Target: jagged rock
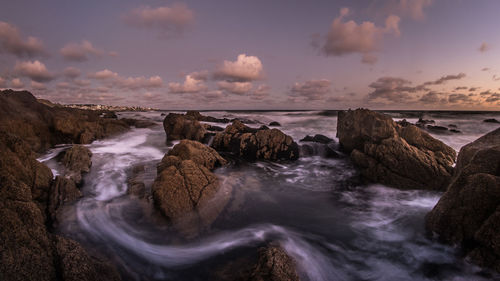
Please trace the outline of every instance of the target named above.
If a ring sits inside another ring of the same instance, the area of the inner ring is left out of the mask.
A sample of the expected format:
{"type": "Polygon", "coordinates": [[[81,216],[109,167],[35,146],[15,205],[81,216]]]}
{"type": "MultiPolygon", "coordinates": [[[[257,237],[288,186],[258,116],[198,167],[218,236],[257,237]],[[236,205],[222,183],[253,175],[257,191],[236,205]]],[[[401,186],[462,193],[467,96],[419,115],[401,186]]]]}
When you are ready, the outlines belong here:
{"type": "Polygon", "coordinates": [[[313,136],[308,135],[299,141],[302,142],[315,142],[325,144],[327,144],[334,141],[334,140],[326,136],[319,134],[317,134],[313,136]]]}
{"type": "Polygon", "coordinates": [[[56,225],[59,221],[58,216],[58,212],[63,205],[70,203],[82,197],[82,194],[78,188],[73,180],[59,176],[58,175],[52,184],[49,194],[49,198],[47,207],[47,211],[51,224],[56,225]]]}
{"type": "Polygon", "coordinates": [[[124,122],[119,120],[100,117],[98,111],[92,111],[68,108],[56,106],[51,107],[39,102],[32,94],[26,91],[5,90],[0,92],[0,130],[8,132],[21,138],[28,143],[32,150],[38,152],[42,152],[58,143],[89,143],[93,140],[124,132],[130,127],[124,122]]]}
{"type": "Polygon", "coordinates": [[[498,119],[491,118],[489,119],[482,120],[484,121],[482,122],[491,123],[500,123],[500,121],[496,120],[498,119]]]}
{"type": "Polygon", "coordinates": [[[274,161],[279,160],[296,160],[299,156],[299,150],[298,146],[291,137],[276,129],[255,129],[248,127],[239,121],[235,121],[225,129],[224,132],[220,132],[215,135],[212,146],[218,151],[230,152],[238,156],[250,161],[261,159],[274,161]]]}
{"type": "Polygon", "coordinates": [[[490,267],[500,272],[500,144],[500,128],[487,134],[462,148],[459,153],[453,180],[447,190],[433,209],[426,217],[426,227],[428,231],[438,234],[441,241],[462,246],[465,253],[474,261],[480,265],[490,267]]]}
{"type": "Polygon", "coordinates": [[[389,116],[365,109],[359,109],[352,111],[340,111],[338,115],[337,132],[339,142],[344,150],[350,154],[352,160],[361,170],[361,174],[368,180],[404,189],[423,189],[444,190],[450,181],[456,152],[450,147],[413,125],[403,127],[394,122],[389,116]]]}
{"type": "MultiPolygon", "coordinates": [[[[97,271],[103,265],[98,260],[91,264],[87,264],[76,261],[83,253],[62,258],[56,250],[56,246],[51,234],[46,228],[48,221],[46,214],[50,202],[58,201],[51,198],[57,197],[52,194],[52,174],[49,168],[37,161],[34,154],[29,145],[18,137],[4,132],[0,132],[0,280],[39,280],[46,281],[58,280],[62,274],[62,265],[70,263],[77,264],[82,273],[77,276],[79,280],[108,280],[106,273],[112,271],[108,268],[104,271],[102,279],[97,275],[88,275],[93,271],[97,271]]],[[[74,280],[69,274],[65,280],[74,280]]]]}
{"type": "Polygon", "coordinates": [[[209,170],[226,163],[215,150],[193,141],[184,140],[173,148],[162,160],[158,167],[157,176],[152,187],[152,192],[155,205],[165,217],[169,219],[177,230],[189,237],[195,236],[204,229],[210,226],[227,204],[231,195],[231,188],[222,190],[218,178],[209,170]]]}
{"type": "Polygon", "coordinates": [[[216,131],[214,132],[220,131],[224,131],[224,128],[217,126],[215,126],[207,124],[203,124],[203,127],[208,131],[216,131]]]}
{"type": "Polygon", "coordinates": [[[80,145],[74,145],[65,151],[63,156],[62,161],[65,167],[65,176],[74,181],[78,185],[80,185],[82,181],[82,175],[89,172],[91,167],[92,163],[91,159],[92,153],[87,147],[80,145]]]}
{"type": "Polygon", "coordinates": [[[189,115],[185,115],[173,113],[169,113],[165,118],[163,122],[164,129],[167,135],[167,140],[171,141],[174,140],[188,139],[191,140],[202,141],[206,132],[205,128],[200,124],[198,120],[189,115]]]}
{"type": "Polygon", "coordinates": [[[274,121],[272,122],[271,123],[270,121],[269,126],[278,126],[278,127],[282,125],[278,122],[274,121]]]}

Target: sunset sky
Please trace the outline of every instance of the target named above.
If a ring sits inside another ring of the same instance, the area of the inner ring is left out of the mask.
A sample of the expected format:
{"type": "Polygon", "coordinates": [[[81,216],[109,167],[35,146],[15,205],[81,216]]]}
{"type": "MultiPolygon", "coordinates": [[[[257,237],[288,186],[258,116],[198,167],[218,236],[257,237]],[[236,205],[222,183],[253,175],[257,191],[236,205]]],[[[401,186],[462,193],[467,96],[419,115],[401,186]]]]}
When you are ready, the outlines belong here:
{"type": "Polygon", "coordinates": [[[163,109],[339,109],[361,107],[377,109],[469,109],[500,110],[500,0],[360,0],[330,1],[264,0],[240,1],[233,0],[151,1],[126,0],[80,1],[55,0],[35,1],[2,1],[0,12],[0,88],[27,89],[39,97],[62,103],[90,103],[150,106],[163,109]]]}

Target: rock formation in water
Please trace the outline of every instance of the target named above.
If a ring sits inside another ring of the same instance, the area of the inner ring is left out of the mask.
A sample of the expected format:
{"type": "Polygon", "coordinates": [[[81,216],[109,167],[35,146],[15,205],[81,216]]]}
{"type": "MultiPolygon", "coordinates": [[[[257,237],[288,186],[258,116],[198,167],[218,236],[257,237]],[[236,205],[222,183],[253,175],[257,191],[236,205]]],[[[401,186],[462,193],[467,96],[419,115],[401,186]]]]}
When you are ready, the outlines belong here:
{"type": "Polygon", "coordinates": [[[60,107],[51,107],[41,103],[30,93],[26,91],[5,90],[0,92],[0,131],[5,131],[20,137],[29,144],[34,151],[41,152],[59,143],[75,143],[86,144],[98,139],[125,132],[129,127],[126,123],[120,120],[105,118],[101,118],[99,112],[60,107]]]}
{"type": "Polygon", "coordinates": [[[480,265],[490,267],[500,272],[500,128],[487,134],[473,142],[465,146],[460,150],[453,179],[447,190],[433,209],[426,217],[426,230],[437,234],[442,241],[461,246],[468,257],[480,265]]]}
{"type": "Polygon", "coordinates": [[[81,145],[73,145],[72,147],[64,151],[63,154],[62,162],[65,168],[65,176],[75,182],[75,184],[80,185],[82,182],[82,177],[84,173],[88,173],[92,164],[91,158],[92,154],[90,150],[86,147],[81,145]]]}
{"type": "Polygon", "coordinates": [[[163,122],[164,129],[166,133],[168,141],[185,139],[199,141],[203,141],[206,131],[204,127],[203,127],[197,119],[189,115],[186,115],[174,113],[169,113],[165,118],[163,122]]]}
{"type": "Polygon", "coordinates": [[[413,125],[402,126],[393,121],[389,116],[365,109],[359,109],[352,111],[338,111],[337,135],[342,148],[349,153],[352,160],[361,170],[361,174],[370,181],[376,182],[403,189],[421,189],[444,190],[450,182],[456,153],[453,149],[413,125]]]}
{"type": "Polygon", "coordinates": [[[35,153],[31,150],[30,145],[12,134],[0,131],[0,276],[0,280],[119,280],[120,277],[115,268],[100,260],[91,256],[75,241],[53,234],[46,228],[50,223],[50,212],[56,202],[79,196],[71,192],[61,196],[61,190],[66,189],[63,179],[53,181],[53,175],[49,168],[36,160],[35,153]]]}
{"type": "Polygon", "coordinates": [[[266,128],[260,129],[253,129],[236,120],[223,131],[216,133],[212,145],[217,151],[229,152],[250,161],[254,161],[259,159],[272,161],[281,160],[296,160],[299,156],[299,148],[296,142],[289,136],[277,129],[270,129],[266,128]]]}
{"type": "Polygon", "coordinates": [[[210,226],[227,204],[231,195],[231,190],[222,190],[219,179],[210,171],[219,166],[223,165],[227,162],[213,149],[198,142],[189,140],[183,140],[167,153],[158,166],[157,176],[152,187],[152,192],[155,205],[164,216],[168,218],[176,229],[189,237],[195,236],[202,230],[210,226]]]}

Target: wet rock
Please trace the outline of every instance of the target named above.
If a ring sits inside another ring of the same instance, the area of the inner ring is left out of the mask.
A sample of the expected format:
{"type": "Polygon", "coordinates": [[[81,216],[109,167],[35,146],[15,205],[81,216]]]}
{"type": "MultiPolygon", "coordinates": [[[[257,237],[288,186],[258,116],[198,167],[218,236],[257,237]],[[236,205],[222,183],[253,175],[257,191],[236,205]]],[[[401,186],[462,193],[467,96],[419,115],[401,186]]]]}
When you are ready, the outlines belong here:
{"type": "Polygon", "coordinates": [[[453,149],[415,126],[411,125],[403,127],[394,122],[389,116],[365,109],[353,110],[339,112],[337,130],[337,134],[341,147],[350,154],[352,160],[361,170],[362,176],[370,181],[404,189],[423,189],[444,190],[450,181],[456,153],[453,149]]]}
{"type": "Polygon", "coordinates": [[[191,140],[202,141],[207,130],[193,117],[189,115],[185,115],[173,113],[169,113],[165,118],[163,122],[164,129],[167,135],[167,141],[187,139],[191,140]]]}
{"type": "Polygon", "coordinates": [[[80,145],[74,145],[65,151],[62,160],[62,162],[65,167],[65,176],[74,181],[79,186],[82,182],[82,175],[89,172],[91,167],[92,163],[91,159],[92,153],[87,147],[80,145]]]}
{"type": "Polygon", "coordinates": [[[455,133],[461,133],[461,131],[456,129],[450,129],[450,132],[455,133]]]}
{"type": "Polygon", "coordinates": [[[117,119],[118,117],[114,111],[106,111],[101,114],[101,117],[106,118],[117,119]]]}
{"type": "Polygon", "coordinates": [[[170,220],[175,228],[188,237],[194,237],[201,231],[209,227],[222,211],[229,201],[231,194],[231,189],[222,189],[219,180],[210,170],[225,163],[224,159],[214,150],[194,141],[184,140],[173,148],[162,160],[158,167],[157,176],[152,187],[152,192],[155,205],[166,218],[170,220]]]}
{"type": "Polygon", "coordinates": [[[127,194],[134,196],[140,199],[144,199],[146,196],[146,186],[143,180],[142,181],[145,170],[145,166],[143,165],[137,165],[132,168],[132,174],[130,178],[128,178],[127,183],[128,183],[127,194]]]}
{"type": "Polygon", "coordinates": [[[490,123],[500,123],[500,121],[496,120],[498,119],[490,118],[492,119],[487,119],[483,120],[483,122],[490,123]]]}
{"type": "Polygon", "coordinates": [[[217,126],[215,126],[207,124],[203,124],[204,128],[208,131],[216,132],[220,131],[224,131],[224,128],[217,126]]]}
{"type": "Polygon", "coordinates": [[[166,114],[165,113],[161,113],[160,116],[166,116],[166,114]]]}
{"type": "Polygon", "coordinates": [[[430,119],[429,120],[423,119],[420,117],[416,123],[415,125],[419,127],[424,127],[429,124],[435,124],[435,121],[430,119]]]}
{"type": "Polygon", "coordinates": [[[329,143],[334,141],[334,140],[330,138],[320,134],[317,134],[313,136],[308,135],[299,141],[302,142],[315,142],[325,144],[329,143]]]}
{"type": "Polygon", "coordinates": [[[78,188],[73,180],[65,178],[58,175],[52,184],[49,194],[49,198],[47,207],[47,211],[50,221],[49,223],[55,226],[60,222],[58,215],[63,205],[73,202],[82,197],[82,194],[78,188]]]}
{"type": "Polygon", "coordinates": [[[493,268],[500,272],[500,234],[498,230],[500,226],[500,128],[487,134],[462,148],[459,153],[453,180],[442,197],[433,209],[426,217],[426,227],[429,232],[436,233],[441,241],[462,246],[465,253],[474,261],[480,265],[493,268]]]}
{"type": "Polygon", "coordinates": [[[434,131],[448,131],[448,128],[443,126],[438,126],[428,125],[425,127],[429,130],[434,131]]]}
{"type": "Polygon", "coordinates": [[[262,129],[262,130],[250,128],[239,121],[235,121],[222,132],[216,134],[212,143],[212,147],[219,151],[230,152],[249,161],[254,161],[258,159],[269,160],[273,161],[280,160],[297,160],[299,155],[299,150],[298,146],[291,137],[276,129],[262,129]]]}
{"type": "Polygon", "coordinates": [[[409,125],[415,125],[409,122],[405,119],[404,119],[400,121],[396,121],[396,123],[404,127],[408,126],[409,125]]]}
{"type": "Polygon", "coordinates": [[[268,280],[277,281],[287,281],[300,280],[295,268],[296,266],[295,261],[290,257],[287,254],[281,247],[271,246],[272,247],[262,248],[259,251],[259,259],[255,268],[251,276],[250,280],[255,281],[264,281],[268,280]]]}
{"type": "Polygon", "coordinates": [[[275,126],[279,127],[282,125],[278,122],[275,121],[271,122],[270,121],[269,126],[275,126]]]}
{"type": "Polygon", "coordinates": [[[207,122],[220,123],[227,123],[231,122],[231,120],[226,118],[217,118],[210,116],[206,116],[201,114],[197,111],[187,111],[186,114],[186,116],[192,117],[194,120],[207,122]]]}
{"type": "Polygon", "coordinates": [[[147,120],[136,119],[126,118],[119,119],[127,124],[127,125],[132,126],[138,128],[149,128],[155,126],[156,124],[155,122],[147,120]]]}

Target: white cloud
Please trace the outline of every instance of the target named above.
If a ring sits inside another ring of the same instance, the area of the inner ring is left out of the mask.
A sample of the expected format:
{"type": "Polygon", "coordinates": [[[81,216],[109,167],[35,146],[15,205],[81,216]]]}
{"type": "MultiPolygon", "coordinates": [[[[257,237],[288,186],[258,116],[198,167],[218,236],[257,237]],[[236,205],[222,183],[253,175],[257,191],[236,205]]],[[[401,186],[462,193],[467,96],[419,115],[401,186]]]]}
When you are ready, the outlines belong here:
{"type": "Polygon", "coordinates": [[[31,81],[31,88],[35,90],[46,90],[46,88],[45,84],[34,81],[31,81]]]}
{"type": "Polygon", "coordinates": [[[432,4],[433,0],[399,0],[399,7],[398,7],[400,12],[405,15],[408,14],[409,16],[415,20],[421,20],[425,19],[425,16],[424,9],[432,4]]]}
{"type": "Polygon", "coordinates": [[[11,87],[15,89],[19,89],[24,88],[24,84],[19,78],[15,78],[11,80],[11,87]]]}
{"type": "Polygon", "coordinates": [[[239,82],[246,82],[261,79],[263,74],[263,66],[261,61],[258,57],[254,56],[248,56],[245,54],[239,54],[236,61],[224,61],[222,65],[215,71],[214,75],[215,79],[221,80],[225,80],[239,82]]]}
{"type": "Polygon", "coordinates": [[[223,90],[233,94],[242,95],[243,95],[249,92],[252,88],[252,83],[250,82],[236,82],[220,81],[216,83],[219,89],[219,90],[223,90]]]}
{"type": "Polygon", "coordinates": [[[21,62],[16,63],[15,68],[14,66],[14,71],[23,76],[28,77],[33,80],[39,82],[46,82],[55,79],[55,75],[48,71],[48,70],[44,64],[37,60],[33,61],[34,62],[29,61],[21,62]]]}
{"type": "Polygon", "coordinates": [[[32,57],[42,55],[46,54],[45,53],[43,44],[41,40],[35,37],[29,37],[25,40],[23,40],[17,27],[14,26],[6,22],[0,21],[0,52],[4,52],[12,54],[18,57],[32,57]]]}
{"type": "Polygon", "coordinates": [[[72,79],[79,77],[81,75],[81,71],[77,68],[73,67],[66,67],[63,72],[64,76],[65,76],[72,79]]]}
{"type": "Polygon", "coordinates": [[[106,69],[93,73],[89,74],[88,77],[91,78],[102,80],[114,78],[118,78],[119,76],[118,74],[107,69],[106,69]]]}
{"type": "Polygon", "coordinates": [[[169,90],[172,93],[198,93],[207,89],[206,85],[202,82],[205,81],[201,79],[197,79],[194,77],[203,78],[196,74],[195,72],[194,74],[186,75],[184,83],[177,83],[173,82],[168,84],[169,90]]]}
{"type": "Polygon", "coordinates": [[[87,76],[94,79],[99,80],[105,84],[109,88],[113,87],[130,90],[134,90],[142,88],[147,88],[145,89],[154,88],[159,88],[163,86],[163,81],[161,77],[157,76],[153,76],[148,78],[143,76],[137,77],[123,77],[119,75],[119,74],[108,69],[106,69],[93,73],[88,74],[87,76]]]}
{"type": "Polygon", "coordinates": [[[87,61],[91,56],[98,57],[103,56],[107,54],[111,56],[117,56],[117,52],[108,52],[98,48],[94,47],[92,43],[84,39],[81,43],[69,43],[60,49],[60,53],[63,57],[65,59],[69,61],[73,61],[78,62],[87,61]]]}

